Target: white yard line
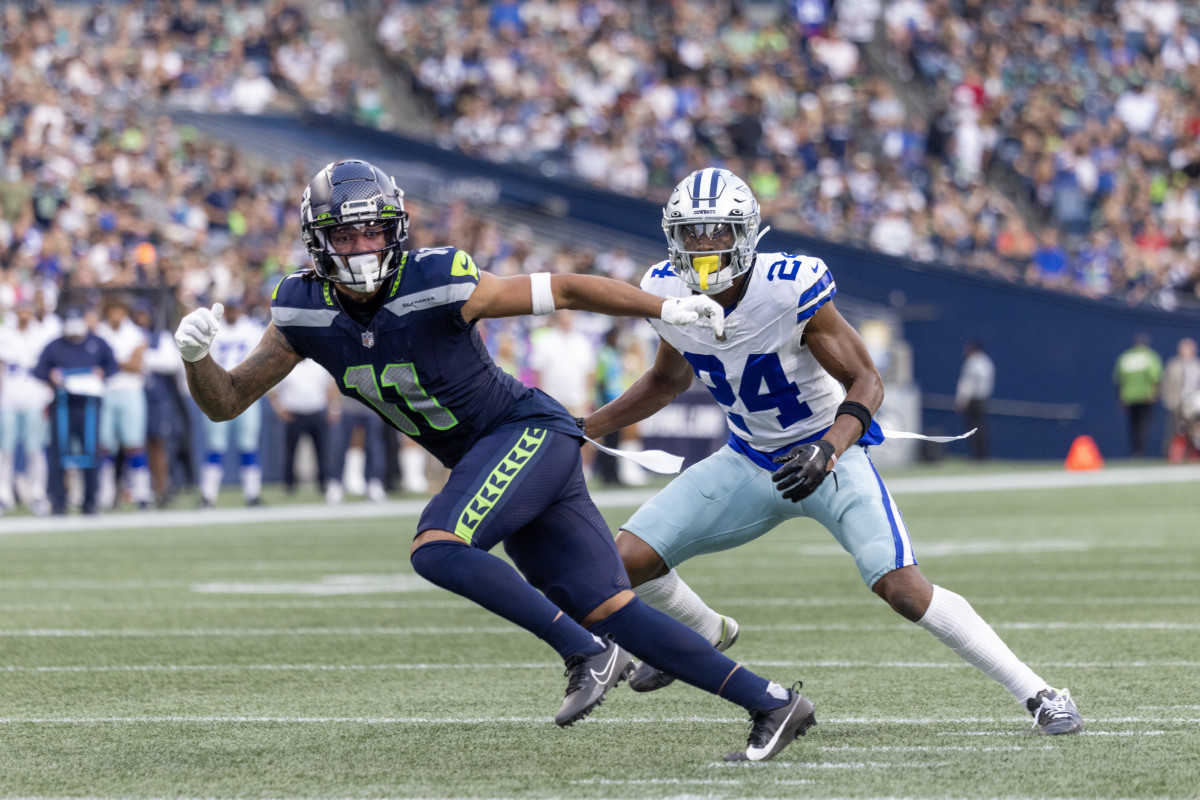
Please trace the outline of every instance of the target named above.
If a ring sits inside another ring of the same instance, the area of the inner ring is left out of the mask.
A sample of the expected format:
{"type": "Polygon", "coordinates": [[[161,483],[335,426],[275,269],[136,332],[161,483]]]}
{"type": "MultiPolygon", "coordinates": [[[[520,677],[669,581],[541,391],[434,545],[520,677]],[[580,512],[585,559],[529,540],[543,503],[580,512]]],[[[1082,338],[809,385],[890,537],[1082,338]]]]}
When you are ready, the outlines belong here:
{"type": "MultiPolygon", "coordinates": [[[[0,638],[90,638],[113,637],[256,637],[279,636],[380,636],[510,635],[525,634],[522,629],[509,625],[491,626],[423,627],[344,627],[274,628],[119,629],[0,629],[0,638]]],[[[1032,622],[995,623],[992,627],[1002,629],[1041,631],[1086,630],[1149,632],[1167,632],[1200,630],[1200,623],[1182,623],[1158,621],[1143,622],[1094,623],[1032,622]]],[[[815,624],[745,625],[742,629],[746,631],[797,632],[898,632],[911,630],[912,626],[898,623],[886,625],[858,624],[815,624]]]]}
{"type": "MultiPolygon", "coordinates": [[[[122,512],[103,515],[5,519],[0,525],[0,535],[45,532],[90,532],[106,530],[129,530],[164,527],[207,527],[281,522],[368,519],[419,515],[427,501],[423,499],[373,503],[355,503],[333,506],[316,504],[205,510],[171,510],[147,512],[122,512]]],[[[1094,472],[1043,471],[994,474],[895,478],[887,480],[888,489],[895,495],[1099,487],[1156,483],[1200,483],[1200,465],[1164,465],[1147,467],[1109,468],[1094,472]]],[[[653,489],[599,490],[591,494],[601,507],[636,507],[656,493],[653,489]]]]}

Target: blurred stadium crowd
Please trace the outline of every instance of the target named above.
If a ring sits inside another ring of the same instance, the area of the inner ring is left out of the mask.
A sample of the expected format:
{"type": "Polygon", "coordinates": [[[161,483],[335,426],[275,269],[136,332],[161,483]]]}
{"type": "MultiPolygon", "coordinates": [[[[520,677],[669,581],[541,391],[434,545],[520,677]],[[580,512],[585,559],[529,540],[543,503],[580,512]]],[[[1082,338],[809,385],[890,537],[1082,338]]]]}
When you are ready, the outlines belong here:
{"type": "Polygon", "coordinates": [[[1200,6],[1169,0],[889,0],[683,3],[575,1],[413,3],[391,0],[379,12],[378,38],[395,68],[406,73],[438,114],[438,132],[444,145],[493,160],[526,162],[552,175],[569,175],[622,192],[662,199],[682,174],[717,161],[748,179],[773,225],[924,261],[934,260],[1085,295],[1116,295],[1169,307],[1196,300],[1200,270],[1200,204],[1195,183],[1181,169],[1197,161],[1200,126],[1200,6]]]}
{"type": "MultiPolygon", "coordinates": [[[[246,113],[303,107],[386,128],[398,120],[381,63],[423,101],[440,144],[493,161],[526,163],[550,178],[577,180],[660,201],[687,170],[716,163],[745,176],[763,205],[765,222],[780,228],[1090,296],[1114,296],[1164,307],[1200,303],[1200,194],[1190,172],[1200,161],[1200,7],[1174,0],[991,0],[817,0],[702,3],[598,0],[371,2],[134,0],[120,3],[5,3],[0,13],[0,314],[9,333],[25,308],[49,339],[66,307],[100,308],[114,292],[143,307],[151,340],[196,304],[234,299],[261,321],[278,278],[308,263],[298,233],[297,204],[314,164],[261,164],[170,119],[171,109],[246,113]],[[343,35],[348,25],[370,32],[377,60],[359,57],[343,35]]],[[[635,281],[643,266],[617,245],[606,251],[547,242],[460,204],[437,207],[412,198],[414,246],[455,243],[491,272],[590,271],[635,281]]],[[[489,327],[489,343],[503,363],[529,381],[538,379],[527,321],[489,327]]],[[[585,318],[579,323],[598,346],[608,324],[585,318]]],[[[7,365],[29,362],[28,347],[0,357],[7,365]]],[[[637,334],[623,329],[622,350],[642,350],[637,334]]]]}

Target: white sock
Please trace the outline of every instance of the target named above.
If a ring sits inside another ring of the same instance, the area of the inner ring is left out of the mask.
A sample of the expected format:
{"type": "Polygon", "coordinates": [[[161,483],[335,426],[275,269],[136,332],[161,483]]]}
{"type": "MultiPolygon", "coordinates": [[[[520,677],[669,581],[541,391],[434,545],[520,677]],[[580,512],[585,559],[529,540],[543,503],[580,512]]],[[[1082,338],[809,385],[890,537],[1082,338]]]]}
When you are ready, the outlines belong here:
{"type": "Polygon", "coordinates": [[[931,601],[926,613],[916,624],[929,632],[963,659],[999,683],[1022,704],[1048,685],[1015,655],[988,624],[977,613],[966,599],[955,593],[935,585],[931,601]]]}
{"type": "Polygon", "coordinates": [[[27,466],[26,470],[29,507],[43,503],[46,499],[48,471],[47,458],[42,450],[38,449],[26,454],[27,466]]]}
{"type": "Polygon", "coordinates": [[[345,464],[341,478],[346,492],[353,495],[361,496],[367,493],[367,483],[364,476],[365,464],[365,449],[357,447],[347,449],[345,456],[345,464]]]}
{"type": "Polygon", "coordinates": [[[416,446],[402,447],[400,455],[402,478],[402,486],[406,491],[414,493],[425,493],[428,489],[428,481],[425,473],[426,457],[425,451],[416,446]]]}
{"type": "Polygon", "coordinates": [[[223,466],[218,464],[206,463],[202,466],[200,483],[201,497],[210,502],[216,502],[223,476],[223,466]]]}
{"type": "Polygon", "coordinates": [[[11,507],[15,505],[15,499],[13,483],[13,472],[14,454],[11,452],[0,453],[0,505],[11,507]]]}
{"type": "Polygon", "coordinates": [[[259,496],[261,492],[262,480],[262,474],[261,469],[258,465],[242,466],[240,474],[244,500],[253,500],[259,496]]]}
{"type": "Polygon", "coordinates": [[[116,474],[115,462],[111,458],[105,457],[99,467],[97,501],[99,509],[111,509],[115,507],[117,497],[116,474]]]}
{"type": "Polygon", "coordinates": [[[707,638],[714,645],[720,640],[723,630],[722,617],[705,604],[703,600],[679,577],[673,568],[665,575],[635,587],[636,594],[650,606],[678,620],[707,638]]]}
{"type": "Polygon", "coordinates": [[[150,503],[153,499],[153,495],[150,472],[148,467],[138,467],[130,470],[130,487],[133,500],[137,503],[150,503]]]}

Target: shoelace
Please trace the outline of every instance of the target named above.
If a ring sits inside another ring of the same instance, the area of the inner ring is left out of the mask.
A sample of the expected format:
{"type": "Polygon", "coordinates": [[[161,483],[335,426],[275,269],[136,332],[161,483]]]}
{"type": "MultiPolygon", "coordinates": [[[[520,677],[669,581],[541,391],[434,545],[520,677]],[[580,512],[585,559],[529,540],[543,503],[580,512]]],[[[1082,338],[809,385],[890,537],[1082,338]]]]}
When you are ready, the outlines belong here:
{"type": "Polygon", "coordinates": [[[1034,715],[1033,727],[1036,728],[1043,723],[1043,715],[1050,719],[1066,716],[1070,716],[1071,712],[1067,705],[1071,700],[1069,689],[1063,689],[1052,697],[1048,695],[1042,698],[1041,704],[1034,715]]]}
{"type": "MultiPolygon", "coordinates": [[[[773,713],[780,709],[776,708],[769,711],[751,713],[752,728],[747,740],[748,747],[762,747],[770,740],[772,733],[767,727],[768,720],[773,713]]],[[[797,681],[791,687],[792,693],[798,695],[802,686],[802,681],[797,681]]],[[[788,704],[792,698],[788,698],[788,704]]]]}
{"type": "Polygon", "coordinates": [[[587,681],[587,672],[586,667],[587,659],[581,656],[573,656],[566,664],[566,668],[563,675],[569,678],[565,694],[568,695],[584,687],[587,681]]]}
{"type": "Polygon", "coordinates": [[[762,747],[770,739],[765,724],[771,712],[761,712],[751,715],[752,727],[746,743],[748,747],[762,747]]]}

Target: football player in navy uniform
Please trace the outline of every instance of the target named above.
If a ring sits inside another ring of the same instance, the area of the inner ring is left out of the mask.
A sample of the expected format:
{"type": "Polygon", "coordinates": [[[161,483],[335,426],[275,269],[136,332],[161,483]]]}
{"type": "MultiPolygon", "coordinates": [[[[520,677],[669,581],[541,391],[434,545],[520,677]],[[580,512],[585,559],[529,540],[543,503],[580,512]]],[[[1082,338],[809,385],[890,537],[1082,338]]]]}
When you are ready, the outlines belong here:
{"type": "MultiPolygon", "coordinates": [[[[899,509],[867,455],[867,446],[884,440],[873,418],[883,399],[884,384],[861,339],[832,303],[837,285],[821,259],[788,253],[757,253],[761,212],[749,187],[729,170],[709,168],[694,172],[676,187],[664,209],[663,227],[668,243],[668,259],[647,271],[641,287],[665,299],[711,295],[725,309],[725,337],[721,340],[650,320],[661,339],[654,364],[623,395],[586,418],[586,434],[595,439],[651,416],[699,378],[725,412],[730,433],[725,447],[688,469],[638,510],[617,535],[617,546],[640,598],[690,624],[721,651],[737,639],[737,622],[710,609],[673,569],[692,556],[726,550],[762,535],[788,519],[807,516],[825,526],[855,561],[864,582],[899,614],[921,627],[1008,690],[1032,714],[1039,733],[1066,734],[1080,732],[1083,722],[1067,690],[1054,690],[1016,656],[962,596],[930,583],[920,571],[899,509]],[[824,480],[837,464],[835,480],[824,480]]],[[[650,663],[639,665],[629,683],[637,691],[651,691],[669,684],[673,678],[650,663]]]]}
{"type": "Polygon", "coordinates": [[[308,357],[332,373],[342,394],[364,403],[451,469],[447,484],[424,508],[410,552],[414,570],[430,581],[471,600],[540,637],[565,659],[569,682],[555,722],[564,727],[587,715],[632,667],[632,654],[679,678],[748,709],[752,723],[748,746],[726,756],[735,760],[768,760],[815,722],[811,701],[730,661],[693,630],[640,602],[632,591],[609,529],[588,494],[581,467],[581,432],[575,420],[552,398],[515,380],[493,363],[476,329],[478,319],[553,312],[557,307],[660,320],[670,325],[689,325],[711,315],[705,335],[720,334],[719,306],[703,295],[666,300],[611,279],[571,274],[500,277],[479,271],[469,254],[451,247],[405,250],[409,218],[395,181],[367,162],[348,159],[326,165],[307,187],[301,204],[302,234],[314,267],[281,280],[272,299],[272,322],[246,360],[227,371],[207,355],[223,309],[198,309],[184,318],[176,334],[192,395],[208,417],[222,421],[238,415],[308,357]],[[489,551],[500,543],[521,574],[489,551]]]}

